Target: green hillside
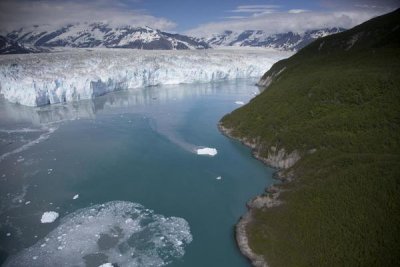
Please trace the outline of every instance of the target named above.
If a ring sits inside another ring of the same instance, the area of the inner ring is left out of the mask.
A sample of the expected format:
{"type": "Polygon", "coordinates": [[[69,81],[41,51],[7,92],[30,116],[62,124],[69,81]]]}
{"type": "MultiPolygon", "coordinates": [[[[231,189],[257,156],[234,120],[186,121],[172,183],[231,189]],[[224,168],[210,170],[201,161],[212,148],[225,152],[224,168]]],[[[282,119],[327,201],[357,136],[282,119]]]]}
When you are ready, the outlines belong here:
{"type": "Polygon", "coordinates": [[[286,171],[295,173],[295,181],[281,185],[284,190],[280,197],[284,204],[274,208],[256,210],[253,222],[247,228],[250,245],[253,251],[264,256],[269,266],[400,266],[400,9],[386,15],[375,18],[348,31],[319,39],[303,49],[290,58],[277,63],[263,76],[261,83],[272,80],[267,89],[245,106],[225,116],[220,122],[223,126],[232,130],[231,135],[238,139],[256,140],[261,156],[267,157],[270,146],[277,146],[289,152],[296,150],[303,156],[294,166],[286,171]]]}

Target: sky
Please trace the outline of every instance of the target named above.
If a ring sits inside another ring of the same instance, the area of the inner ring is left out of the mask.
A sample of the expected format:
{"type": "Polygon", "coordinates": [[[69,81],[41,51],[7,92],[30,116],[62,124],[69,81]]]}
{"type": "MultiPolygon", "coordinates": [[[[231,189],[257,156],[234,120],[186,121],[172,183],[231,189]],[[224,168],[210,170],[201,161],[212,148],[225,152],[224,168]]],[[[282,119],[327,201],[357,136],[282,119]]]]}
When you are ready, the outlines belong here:
{"type": "Polygon", "coordinates": [[[77,0],[0,0],[0,30],[10,31],[22,27],[44,24],[54,26],[59,26],[79,22],[105,22],[116,26],[120,25],[147,26],[161,30],[199,36],[206,36],[226,30],[240,31],[245,30],[263,30],[271,34],[281,32],[291,31],[300,32],[310,29],[329,27],[339,27],[350,28],[371,18],[391,11],[400,7],[400,0],[278,0],[87,0],[83,1],[77,0]]]}

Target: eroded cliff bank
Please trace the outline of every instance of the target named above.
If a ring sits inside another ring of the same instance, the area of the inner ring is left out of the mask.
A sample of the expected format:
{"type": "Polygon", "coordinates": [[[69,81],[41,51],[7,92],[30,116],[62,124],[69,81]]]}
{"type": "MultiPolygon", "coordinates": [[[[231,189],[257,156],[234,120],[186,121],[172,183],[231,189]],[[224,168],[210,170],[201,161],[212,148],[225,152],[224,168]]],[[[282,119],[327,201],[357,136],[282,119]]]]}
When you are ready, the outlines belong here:
{"type": "MultiPolygon", "coordinates": [[[[253,266],[260,267],[268,267],[266,259],[261,255],[254,253],[249,244],[247,228],[252,222],[255,209],[264,209],[274,207],[282,204],[282,201],[278,199],[281,192],[279,185],[272,185],[267,188],[263,194],[259,195],[248,201],[247,206],[247,212],[239,220],[235,227],[235,235],[236,241],[242,254],[246,256],[251,262],[253,266]]],[[[292,172],[285,173],[285,171],[294,165],[301,158],[300,153],[296,150],[288,154],[283,147],[279,149],[275,146],[271,146],[268,150],[268,156],[266,157],[261,156],[259,146],[256,139],[252,140],[244,138],[238,138],[232,135],[232,130],[225,127],[220,123],[218,125],[219,130],[227,137],[238,140],[245,145],[251,148],[253,156],[267,165],[277,169],[274,177],[282,182],[290,182],[294,177],[292,172]]]]}

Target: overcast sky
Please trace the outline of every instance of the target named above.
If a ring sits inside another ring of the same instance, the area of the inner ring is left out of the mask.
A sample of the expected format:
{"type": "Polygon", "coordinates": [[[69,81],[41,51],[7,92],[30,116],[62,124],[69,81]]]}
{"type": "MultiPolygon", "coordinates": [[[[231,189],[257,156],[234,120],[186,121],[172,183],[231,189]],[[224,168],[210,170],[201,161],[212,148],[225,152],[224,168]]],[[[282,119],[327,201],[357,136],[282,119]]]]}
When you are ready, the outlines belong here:
{"type": "Polygon", "coordinates": [[[163,30],[201,36],[226,30],[239,30],[256,29],[265,30],[270,33],[293,31],[301,32],[308,29],[337,26],[347,28],[352,27],[375,16],[383,14],[400,7],[400,0],[311,0],[307,1],[291,0],[182,0],[90,0],[83,1],[72,0],[0,0],[0,28],[4,30],[16,29],[22,26],[29,26],[45,24],[50,25],[64,25],[68,23],[101,21],[117,25],[147,26],[163,30]]]}

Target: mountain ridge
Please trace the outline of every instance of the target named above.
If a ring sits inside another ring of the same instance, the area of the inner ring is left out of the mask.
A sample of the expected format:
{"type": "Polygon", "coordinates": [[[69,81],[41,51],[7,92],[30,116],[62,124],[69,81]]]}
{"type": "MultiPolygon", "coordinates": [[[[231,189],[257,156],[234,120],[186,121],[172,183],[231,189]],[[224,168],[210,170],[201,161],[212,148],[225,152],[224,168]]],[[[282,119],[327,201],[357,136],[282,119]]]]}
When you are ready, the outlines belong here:
{"type": "Polygon", "coordinates": [[[246,105],[225,116],[220,123],[221,131],[251,147],[255,157],[278,169],[276,177],[282,181],[248,202],[249,211],[239,222],[236,228],[236,236],[242,252],[257,266],[398,266],[400,262],[400,239],[400,196],[397,191],[400,186],[400,120],[400,9],[370,20],[347,31],[322,38],[305,47],[289,58],[276,63],[264,74],[259,83],[265,90],[246,105]]]}
{"type": "Polygon", "coordinates": [[[43,48],[23,45],[16,41],[10,39],[6,37],[0,35],[0,54],[20,54],[33,53],[48,52],[48,50],[43,48]]]}
{"type": "Polygon", "coordinates": [[[221,47],[260,47],[271,48],[286,51],[297,51],[318,38],[343,31],[343,28],[331,28],[310,30],[303,33],[297,33],[289,32],[270,35],[263,31],[259,30],[248,30],[241,32],[235,32],[228,30],[220,34],[215,34],[209,37],[193,37],[176,33],[170,33],[148,27],[118,26],[112,26],[106,23],[98,22],[100,23],[81,23],[69,24],[64,26],[36,25],[29,27],[23,27],[16,30],[0,33],[10,42],[18,43],[22,46],[30,47],[30,49],[19,49],[22,53],[48,51],[47,49],[68,47],[71,48],[123,48],[153,50],[172,50],[205,49],[221,47]]]}
{"type": "Polygon", "coordinates": [[[344,31],[344,28],[336,27],[326,28],[309,30],[302,33],[298,33],[290,31],[281,33],[271,34],[261,30],[248,30],[236,32],[229,30],[227,30],[219,34],[214,34],[209,37],[204,37],[200,39],[214,47],[223,46],[233,46],[256,47],[264,47],[290,51],[297,51],[319,38],[344,31]]]}
{"type": "Polygon", "coordinates": [[[52,48],[57,47],[92,48],[96,47],[117,48],[128,48],[152,50],[156,49],[161,50],[207,49],[209,47],[206,43],[191,37],[178,34],[169,33],[147,27],[142,27],[122,26],[114,27],[104,23],[77,23],[59,27],[43,26],[34,25],[33,27],[23,28],[2,34],[9,39],[20,43],[35,46],[52,48]]]}

